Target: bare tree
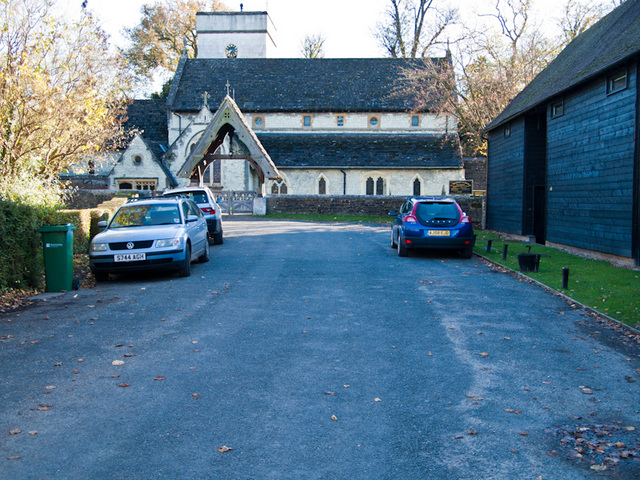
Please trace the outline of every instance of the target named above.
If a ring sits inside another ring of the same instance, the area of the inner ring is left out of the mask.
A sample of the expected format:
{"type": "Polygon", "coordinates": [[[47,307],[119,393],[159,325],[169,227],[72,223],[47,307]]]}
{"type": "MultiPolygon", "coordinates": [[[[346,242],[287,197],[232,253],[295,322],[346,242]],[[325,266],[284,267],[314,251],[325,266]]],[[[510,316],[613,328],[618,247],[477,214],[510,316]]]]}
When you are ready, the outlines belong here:
{"type": "Polygon", "coordinates": [[[314,35],[307,35],[302,42],[301,47],[301,53],[303,58],[313,59],[314,58],[325,58],[324,48],[324,44],[327,39],[320,34],[316,34],[314,35]]]}
{"type": "MultiPolygon", "coordinates": [[[[608,12],[611,8],[604,5],[602,1],[594,0],[581,1],[579,0],[567,0],[564,6],[562,18],[559,20],[558,25],[561,30],[561,45],[565,46],[595,23],[608,12]]],[[[614,7],[618,2],[613,2],[614,7]]]]}
{"type": "Polygon", "coordinates": [[[380,44],[389,56],[396,58],[412,58],[425,57],[434,46],[446,43],[443,39],[443,31],[457,20],[457,11],[446,5],[440,0],[442,7],[436,8],[436,0],[389,0],[390,3],[385,14],[385,19],[377,24],[374,34],[380,44]]]}
{"type": "Polygon", "coordinates": [[[412,98],[417,108],[443,114],[455,116],[458,120],[458,129],[465,155],[486,155],[486,145],[482,135],[483,128],[504,109],[517,93],[541,71],[555,55],[556,50],[553,45],[531,21],[531,0],[496,0],[494,11],[486,16],[490,23],[481,31],[467,32],[466,37],[473,40],[459,46],[455,56],[448,61],[442,60],[425,62],[421,67],[405,69],[397,93],[412,98]]]}

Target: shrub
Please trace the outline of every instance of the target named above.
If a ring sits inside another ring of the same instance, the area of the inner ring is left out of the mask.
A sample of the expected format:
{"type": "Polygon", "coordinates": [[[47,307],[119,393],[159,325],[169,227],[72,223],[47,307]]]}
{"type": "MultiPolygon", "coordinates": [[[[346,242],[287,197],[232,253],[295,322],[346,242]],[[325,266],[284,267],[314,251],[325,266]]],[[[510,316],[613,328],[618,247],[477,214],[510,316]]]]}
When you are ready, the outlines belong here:
{"type": "Polygon", "coordinates": [[[37,231],[41,224],[42,211],[40,207],[0,199],[0,290],[19,289],[38,287],[42,266],[41,244],[40,235],[37,231]]]}

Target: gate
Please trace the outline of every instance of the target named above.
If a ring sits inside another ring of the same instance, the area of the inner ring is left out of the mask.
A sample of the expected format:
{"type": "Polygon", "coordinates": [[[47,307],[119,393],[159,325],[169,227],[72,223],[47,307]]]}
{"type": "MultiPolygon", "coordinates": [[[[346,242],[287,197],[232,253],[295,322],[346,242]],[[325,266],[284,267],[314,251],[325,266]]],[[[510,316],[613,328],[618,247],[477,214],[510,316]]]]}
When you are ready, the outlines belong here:
{"type": "Polygon", "coordinates": [[[230,215],[241,214],[253,214],[253,201],[256,193],[252,191],[224,191],[220,192],[215,192],[214,195],[222,213],[230,215]]]}

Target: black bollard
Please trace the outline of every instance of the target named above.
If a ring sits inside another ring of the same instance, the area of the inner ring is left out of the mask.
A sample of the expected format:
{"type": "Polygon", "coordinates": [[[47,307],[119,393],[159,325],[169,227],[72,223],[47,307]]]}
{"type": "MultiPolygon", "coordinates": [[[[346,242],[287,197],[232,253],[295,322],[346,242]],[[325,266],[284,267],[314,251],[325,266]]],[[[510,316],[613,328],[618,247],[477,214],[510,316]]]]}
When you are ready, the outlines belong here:
{"type": "Polygon", "coordinates": [[[564,289],[568,289],[569,272],[569,268],[563,267],[562,270],[562,288],[564,289]]]}
{"type": "Polygon", "coordinates": [[[487,242],[486,252],[489,253],[491,252],[492,245],[492,241],[490,238],[487,242]]]}
{"type": "Polygon", "coordinates": [[[502,260],[506,260],[507,258],[508,243],[503,245],[502,260]]]}

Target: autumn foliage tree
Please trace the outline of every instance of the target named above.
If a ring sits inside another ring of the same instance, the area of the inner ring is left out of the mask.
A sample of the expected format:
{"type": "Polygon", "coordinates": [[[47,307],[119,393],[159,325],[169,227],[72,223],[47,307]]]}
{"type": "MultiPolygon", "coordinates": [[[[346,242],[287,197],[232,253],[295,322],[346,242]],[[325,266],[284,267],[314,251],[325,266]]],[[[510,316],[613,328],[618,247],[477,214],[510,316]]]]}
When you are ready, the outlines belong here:
{"type": "MultiPolygon", "coordinates": [[[[565,43],[568,36],[580,33],[581,29],[598,19],[589,15],[594,13],[578,0],[568,0],[564,18],[578,18],[578,23],[570,24],[579,29],[571,32],[565,29],[573,28],[567,23],[560,40],[554,40],[542,31],[532,18],[533,0],[493,0],[492,7],[481,18],[485,21],[475,30],[466,29],[462,35],[464,41],[455,43],[457,49],[454,55],[449,54],[449,63],[426,63],[420,67],[405,69],[399,82],[398,94],[410,96],[418,108],[457,117],[459,133],[465,156],[486,156],[486,143],[483,137],[483,128],[500,113],[513,99],[557,54],[565,43]]],[[[598,10],[600,16],[605,11],[598,10]]]]}
{"type": "Polygon", "coordinates": [[[121,50],[137,75],[142,77],[151,78],[159,69],[171,72],[175,71],[182,52],[186,50],[189,59],[197,57],[196,13],[203,11],[219,12],[229,10],[220,0],[161,0],[153,3],[143,5],[141,11],[142,17],[139,25],[129,29],[125,29],[126,36],[131,43],[130,48],[121,50]]]}
{"type": "Polygon", "coordinates": [[[25,199],[36,202],[43,200],[43,196],[54,191],[58,174],[62,172],[88,154],[100,151],[123,135],[120,126],[125,106],[125,92],[128,87],[122,63],[109,52],[107,38],[90,14],[84,14],[79,21],[71,22],[52,16],[53,0],[0,0],[2,14],[0,39],[0,198],[25,199]]]}

